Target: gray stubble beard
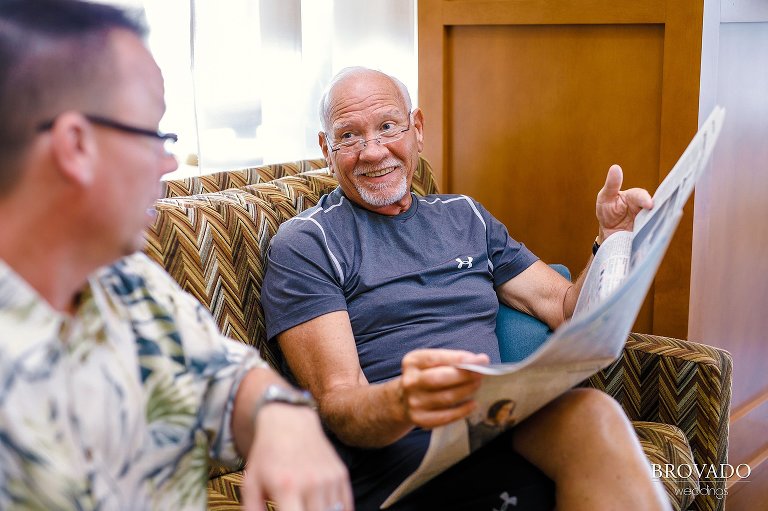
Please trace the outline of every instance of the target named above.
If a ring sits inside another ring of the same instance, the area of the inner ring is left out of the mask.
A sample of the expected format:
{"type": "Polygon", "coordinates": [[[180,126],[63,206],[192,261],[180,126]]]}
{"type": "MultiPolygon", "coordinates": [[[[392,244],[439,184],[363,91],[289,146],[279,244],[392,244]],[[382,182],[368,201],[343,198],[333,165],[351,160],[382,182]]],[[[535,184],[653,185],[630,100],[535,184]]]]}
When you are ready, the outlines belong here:
{"type": "Polygon", "coordinates": [[[384,195],[377,192],[384,192],[388,187],[386,184],[376,185],[373,190],[361,184],[355,183],[355,187],[363,201],[373,206],[378,207],[388,206],[397,202],[403,198],[408,191],[406,174],[401,174],[401,178],[396,187],[391,193],[384,195]]]}

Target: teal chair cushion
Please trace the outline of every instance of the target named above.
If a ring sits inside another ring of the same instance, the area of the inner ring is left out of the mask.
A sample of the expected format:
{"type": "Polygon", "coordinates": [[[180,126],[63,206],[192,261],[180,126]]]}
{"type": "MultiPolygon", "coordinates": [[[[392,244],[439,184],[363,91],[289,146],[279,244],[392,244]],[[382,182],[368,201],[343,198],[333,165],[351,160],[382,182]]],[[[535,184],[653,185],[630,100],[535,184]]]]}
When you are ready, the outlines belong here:
{"type": "MultiPolygon", "coordinates": [[[[527,314],[500,304],[496,322],[496,333],[498,338],[501,358],[501,362],[516,362],[525,358],[538,348],[552,332],[547,325],[539,320],[527,314]]],[[[570,281],[570,272],[566,266],[558,264],[549,265],[570,281]]]]}

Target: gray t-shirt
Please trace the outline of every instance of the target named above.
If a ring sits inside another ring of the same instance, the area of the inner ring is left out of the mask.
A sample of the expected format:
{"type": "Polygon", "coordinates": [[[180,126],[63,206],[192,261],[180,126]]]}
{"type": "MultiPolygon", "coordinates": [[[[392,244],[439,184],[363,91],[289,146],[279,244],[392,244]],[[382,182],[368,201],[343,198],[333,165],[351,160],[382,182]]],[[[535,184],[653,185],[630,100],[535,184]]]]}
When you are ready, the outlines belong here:
{"type": "Polygon", "coordinates": [[[346,309],[350,318],[361,366],[369,382],[381,382],[400,375],[402,356],[416,348],[452,348],[487,353],[493,362],[499,362],[499,350],[494,328],[499,303],[494,289],[523,271],[538,259],[525,246],[510,237],[506,228],[476,201],[464,195],[413,196],[412,206],[397,217],[381,215],[355,205],[338,188],[320,199],[319,204],[281,225],[270,246],[261,297],[270,343],[277,334],[321,315],[346,309]]]}

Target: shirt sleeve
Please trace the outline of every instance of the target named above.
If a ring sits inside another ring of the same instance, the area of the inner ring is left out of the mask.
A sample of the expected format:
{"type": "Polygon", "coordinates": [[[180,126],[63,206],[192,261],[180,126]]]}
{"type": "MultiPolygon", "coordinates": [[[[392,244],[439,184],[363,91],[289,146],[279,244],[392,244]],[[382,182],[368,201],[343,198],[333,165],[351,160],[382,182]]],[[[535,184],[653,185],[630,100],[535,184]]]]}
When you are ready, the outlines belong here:
{"type": "Polygon", "coordinates": [[[282,226],[273,239],[267,254],[267,265],[262,289],[261,302],[265,317],[267,337],[271,342],[279,333],[327,313],[348,309],[342,285],[344,272],[343,262],[328,247],[326,235],[321,226],[314,221],[297,219],[282,226]]]}
{"type": "Polygon", "coordinates": [[[478,209],[486,224],[486,235],[489,258],[493,266],[493,275],[494,287],[498,287],[519,274],[539,259],[522,243],[517,241],[510,236],[507,228],[480,204],[475,202],[478,209]]]}
{"type": "Polygon", "coordinates": [[[176,388],[182,388],[189,385],[188,389],[198,395],[199,407],[196,413],[200,428],[205,432],[208,439],[210,458],[234,467],[240,460],[235,446],[232,425],[232,415],[236,393],[245,375],[252,369],[269,367],[255,349],[241,342],[230,339],[221,334],[213,318],[207,309],[191,295],[183,291],[173,279],[159,267],[152,264],[156,268],[145,273],[151,293],[159,299],[165,301],[180,339],[186,371],[184,375],[176,375],[176,388]]]}

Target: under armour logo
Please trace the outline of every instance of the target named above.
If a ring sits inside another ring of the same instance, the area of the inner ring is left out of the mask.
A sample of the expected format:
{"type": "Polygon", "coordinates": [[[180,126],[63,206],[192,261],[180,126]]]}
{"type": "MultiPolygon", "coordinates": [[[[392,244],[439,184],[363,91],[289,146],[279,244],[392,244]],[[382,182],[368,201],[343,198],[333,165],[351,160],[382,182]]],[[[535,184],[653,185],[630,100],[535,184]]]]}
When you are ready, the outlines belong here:
{"type": "Polygon", "coordinates": [[[494,507],[493,511],[506,511],[510,505],[516,507],[518,498],[515,496],[510,496],[505,490],[499,497],[503,502],[500,510],[495,508],[494,507]]]}
{"type": "Polygon", "coordinates": [[[466,268],[470,268],[472,267],[473,257],[469,256],[467,256],[467,261],[462,261],[459,257],[454,260],[458,262],[458,264],[457,268],[460,269],[464,268],[466,264],[466,268]]]}

